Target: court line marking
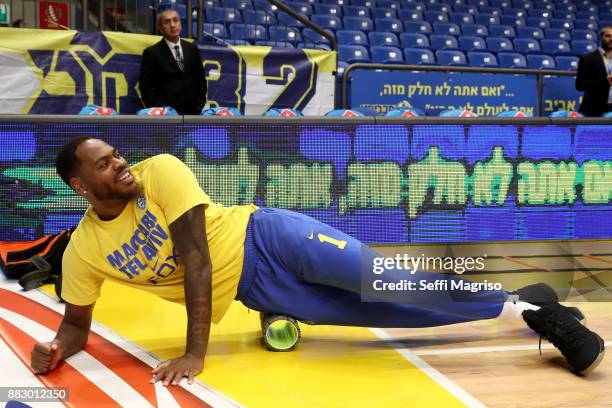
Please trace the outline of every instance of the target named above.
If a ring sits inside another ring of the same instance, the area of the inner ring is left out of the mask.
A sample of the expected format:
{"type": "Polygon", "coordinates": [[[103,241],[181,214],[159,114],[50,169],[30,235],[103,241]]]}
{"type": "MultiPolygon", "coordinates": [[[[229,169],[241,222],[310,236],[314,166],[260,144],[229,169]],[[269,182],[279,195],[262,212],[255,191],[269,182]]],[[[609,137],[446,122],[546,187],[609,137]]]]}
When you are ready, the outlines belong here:
{"type": "MultiPolygon", "coordinates": [[[[100,336],[113,343],[151,367],[155,367],[162,361],[146,349],[144,349],[131,340],[124,337],[96,321],[92,320],[91,330],[96,332],[100,336]]],[[[185,381],[181,381],[178,385],[202,400],[212,406],[230,408],[245,407],[228,396],[204,383],[198,379],[194,379],[194,384],[189,384],[185,381]]],[[[4,278],[0,272],[0,287],[13,292],[37,302],[63,315],[64,313],[64,305],[60,303],[50,295],[40,289],[24,292],[17,282],[10,281],[4,278]]]]}
{"type": "Polygon", "coordinates": [[[408,348],[403,346],[392,336],[383,329],[377,328],[370,328],[369,330],[388,344],[398,352],[403,357],[414,365],[461,402],[469,407],[480,408],[487,407],[464,389],[456,384],[447,377],[423,360],[414,352],[408,348]]]}
{"type": "MultiPolygon", "coordinates": [[[[527,351],[538,350],[539,348],[537,344],[532,344],[528,345],[516,345],[476,347],[456,348],[444,349],[422,350],[411,351],[416,355],[420,356],[437,355],[463,354],[478,353],[499,352],[518,351],[527,351]]],[[[551,344],[543,344],[541,348],[547,350],[556,348],[551,344]]],[[[604,343],[606,347],[612,346],[612,341],[605,341],[604,343]]]]}

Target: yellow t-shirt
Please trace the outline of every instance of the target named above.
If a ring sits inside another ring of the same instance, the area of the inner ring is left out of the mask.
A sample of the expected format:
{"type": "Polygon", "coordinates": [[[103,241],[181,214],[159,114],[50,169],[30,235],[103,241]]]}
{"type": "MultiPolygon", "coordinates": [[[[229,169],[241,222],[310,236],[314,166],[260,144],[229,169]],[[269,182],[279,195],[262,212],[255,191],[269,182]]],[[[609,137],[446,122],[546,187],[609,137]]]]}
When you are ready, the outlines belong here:
{"type": "Polygon", "coordinates": [[[170,234],[169,225],[194,206],[204,204],[207,237],[212,265],[212,321],[218,323],[235,297],[243,265],[244,243],[249,216],[258,208],[254,205],[226,207],[212,202],[199,186],[195,176],[187,166],[174,156],[163,154],[140,162],[131,168],[136,181],[142,186],[143,194],[129,202],[119,216],[109,221],[101,221],[95,211],[90,207],[74,232],[63,256],[62,297],[69,303],[77,305],[92,305],[99,297],[102,283],[106,279],[144,290],[170,301],[184,304],[184,266],[176,253],[170,234]]]}

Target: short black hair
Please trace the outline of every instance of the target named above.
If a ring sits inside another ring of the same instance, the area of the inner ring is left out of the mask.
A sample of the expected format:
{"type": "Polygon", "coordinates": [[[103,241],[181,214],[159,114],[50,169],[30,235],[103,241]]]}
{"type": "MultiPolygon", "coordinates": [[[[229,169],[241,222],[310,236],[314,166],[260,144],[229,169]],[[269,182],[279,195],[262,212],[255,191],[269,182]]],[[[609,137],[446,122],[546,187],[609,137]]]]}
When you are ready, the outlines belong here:
{"type": "Polygon", "coordinates": [[[57,155],[55,161],[56,172],[68,186],[72,188],[70,185],[70,179],[75,176],[77,170],[80,165],[80,161],[76,155],[76,151],[81,144],[93,137],[82,136],[71,140],[63,146],[57,155]]]}

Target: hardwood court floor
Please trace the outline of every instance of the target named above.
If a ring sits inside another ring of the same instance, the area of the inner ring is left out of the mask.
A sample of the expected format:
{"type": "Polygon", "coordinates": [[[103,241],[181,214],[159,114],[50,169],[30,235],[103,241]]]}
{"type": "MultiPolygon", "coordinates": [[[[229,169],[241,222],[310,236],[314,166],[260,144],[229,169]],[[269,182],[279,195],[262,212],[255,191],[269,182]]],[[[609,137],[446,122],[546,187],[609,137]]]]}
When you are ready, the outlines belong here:
{"type": "MultiPolygon", "coordinates": [[[[373,329],[302,325],[303,337],[295,351],[288,353],[274,353],[264,350],[260,343],[259,316],[235,302],[221,324],[213,327],[205,370],[197,379],[219,395],[227,406],[270,407],[448,407],[463,406],[520,407],[575,407],[612,406],[612,360],[606,357],[596,371],[583,378],[569,372],[560,353],[544,341],[541,356],[538,351],[538,337],[520,321],[492,320],[429,329],[373,329]]],[[[184,349],[186,316],[184,308],[158,299],[143,292],[106,282],[94,314],[96,331],[112,333],[116,345],[131,351],[133,346],[146,351],[148,364],[180,355],[184,349]]],[[[550,276],[552,269],[568,269],[560,266],[550,267],[551,256],[558,252],[555,247],[518,245],[512,248],[487,247],[490,254],[502,253],[503,257],[494,259],[498,268],[491,272],[506,278],[514,288],[550,276]],[[529,269],[512,260],[529,255],[529,269]],[[529,271],[512,274],[506,272],[513,267],[529,271]]],[[[599,333],[608,343],[612,345],[612,302],[598,301],[607,299],[606,266],[596,272],[602,276],[604,286],[597,286],[588,271],[572,272],[571,281],[589,281],[582,288],[568,293],[569,299],[592,300],[574,303],[586,313],[588,326],[599,333]]],[[[605,245],[577,248],[576,253],[600,266],[609,260],[605,245]],[[593,252],[595,259],[583,255],[593,252]]],[[[0,362],[10,360],[11,344],[0,347],[0,362]]],[[[82,369],[101,378],[99,385],[103,387],[107,377],[99,376],[99,367],[87,366],[82,369]]],[[[7,384],[15,372],[0,371],[0,384],[7,384]]],[[[416,248],[379,248],[386,254],[416,248]]],[[[576,264],[566,255],[553,262],[576,264]]],[[[0,282],[0,286],[15,291],[15,283],[0,282]]],[[[52,300],[33,297],[44,304],[52,300]]],[[[2,318],[0,315],[0,336],[3,329],[2,318]]],[[[559,283],[567,282],[566,274],[559,283]]]]}

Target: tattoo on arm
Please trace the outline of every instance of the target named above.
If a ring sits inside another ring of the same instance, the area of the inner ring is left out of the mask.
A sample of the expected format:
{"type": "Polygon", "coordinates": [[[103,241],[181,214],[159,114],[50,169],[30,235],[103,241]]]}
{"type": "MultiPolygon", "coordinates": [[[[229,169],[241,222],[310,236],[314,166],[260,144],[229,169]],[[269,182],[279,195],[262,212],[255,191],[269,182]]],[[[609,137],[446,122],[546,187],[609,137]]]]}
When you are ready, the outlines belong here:
{"type": "Polygon", "coordinates": [[[202,205],[198,205],[185,213],[170,225],[170,231],[178,254],[184,264],[185,270],[184,290],[188,318],[187,339],[186,353],[204,358],[207,348],[211,322],[212,300],[212,268],[206,235],[204,209],[202,205]]]}

